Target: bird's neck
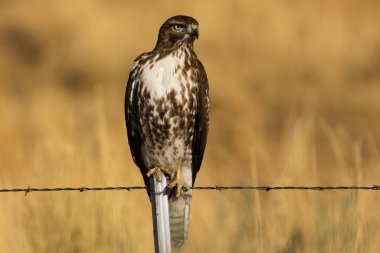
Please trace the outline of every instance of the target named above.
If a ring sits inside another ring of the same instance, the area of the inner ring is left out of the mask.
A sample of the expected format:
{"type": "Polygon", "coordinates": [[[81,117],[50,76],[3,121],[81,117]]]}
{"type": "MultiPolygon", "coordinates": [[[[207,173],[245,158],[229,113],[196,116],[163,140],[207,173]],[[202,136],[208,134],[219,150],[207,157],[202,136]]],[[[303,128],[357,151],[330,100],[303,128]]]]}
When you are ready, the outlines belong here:
{"type": "Polygon", "coordinates": [[[190,57],[191,56],[196,56],[196,55],[193,48],[193,43],[189,41],[190,42],[177,43],[170,45],[167,44],[163,45],[164,44],[158,42],[156,45],[156,46],[152,52],[153,52],[159,55],[159,58],[163,58],[168,55],[177,51],[183,51],[183,52],[187,51],[190,57]]]}

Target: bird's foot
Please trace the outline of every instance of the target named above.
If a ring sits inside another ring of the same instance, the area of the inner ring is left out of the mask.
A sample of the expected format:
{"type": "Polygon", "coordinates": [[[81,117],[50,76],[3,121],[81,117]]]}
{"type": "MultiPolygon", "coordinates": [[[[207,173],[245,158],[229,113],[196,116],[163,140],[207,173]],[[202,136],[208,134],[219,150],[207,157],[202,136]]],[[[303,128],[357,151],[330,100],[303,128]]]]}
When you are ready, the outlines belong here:
{"type": "Polygon", "coordinates": [[[162,181],[162,177],[163,173],[165,176],[165,174],[170,176],[172,172],[171,169],[167,168],[159,167],[155,167],[151,169],[150,169],[146,175],[149,177],[150,177],[155,173],[156,173],[156,177],[157,181],[161,182],[162,181]]]}
{"type": "Polygon", "coordinates": [[[180,197],[181,193],[181,189],[183,192],[187,192],[190,188],[190,186],[185,182],[181,176],[182,166],[182,161],[179,161],[178,166],[177,164],[177,169],[175,173],[175,178],[169,182],[169,183],[167,187],[169,191],[176,189],[175,190],[175,195],[177,198],[180,197]]]}
{"type": "Polygon", "coordinates": [[[169,183],[167,187],[169,191],[175,190],[175,195],[177,198],[180,197],[181,193],[181,189],[183,192],[187,192],[190,188],[190,187],[184,180],[180,178],[181,179],[179,179],[176,178],[169,182],[169,183]]]}

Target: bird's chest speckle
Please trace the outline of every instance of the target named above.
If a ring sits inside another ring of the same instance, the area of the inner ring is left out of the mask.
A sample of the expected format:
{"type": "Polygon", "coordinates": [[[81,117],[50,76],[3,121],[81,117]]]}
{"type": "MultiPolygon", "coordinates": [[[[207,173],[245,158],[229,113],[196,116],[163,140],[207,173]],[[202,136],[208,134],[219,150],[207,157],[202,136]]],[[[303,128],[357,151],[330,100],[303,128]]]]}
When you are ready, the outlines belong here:
{"type": "Polygon", "coordinates": [[[196,94],[198,87],[195,81],[193,70],[185,61],[184,56],[178,55],[170,55],[160,60],[148,62],[142,68],[142,78],[138,93],[140,97],[139,103],[139,110],[140,130],[144,145],[146,157],[146,162],[151,166],[161,165],[162,166],[167,166],[176,162],[180,159],[184,162],[191,162],[192,141],[194,130],[196,103],[196,94]]]}

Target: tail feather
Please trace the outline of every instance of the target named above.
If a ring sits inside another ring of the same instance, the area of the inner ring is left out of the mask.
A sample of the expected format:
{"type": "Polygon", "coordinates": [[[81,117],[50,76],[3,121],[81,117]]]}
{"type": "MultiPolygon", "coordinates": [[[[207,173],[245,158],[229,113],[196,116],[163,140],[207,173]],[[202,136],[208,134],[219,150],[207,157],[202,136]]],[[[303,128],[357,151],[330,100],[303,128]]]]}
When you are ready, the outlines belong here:
{"type": "Polygon", "coordinates": [[[187,239],[188,235],[189,222],[189,218],[190,204],[191,196],[185,195],[178,198],[173,196],[169,201],[169,217],[171,237],[171,242],[173,246],[177,247],[181,247],[187,239]]]}

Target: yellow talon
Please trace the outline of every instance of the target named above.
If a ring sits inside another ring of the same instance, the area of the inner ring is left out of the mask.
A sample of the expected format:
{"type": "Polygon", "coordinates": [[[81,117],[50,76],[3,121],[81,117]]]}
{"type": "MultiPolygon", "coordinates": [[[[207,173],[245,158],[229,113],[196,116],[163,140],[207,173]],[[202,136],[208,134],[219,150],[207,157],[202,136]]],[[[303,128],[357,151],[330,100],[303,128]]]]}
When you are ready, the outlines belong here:
{"type": "Polygon", "coordinates": [[[190,186],[186,184],[184,180],[181,178],[182,162],[183,161],[179,161],[176,172],[175,177],[175,179],[170,182],[168,186],[169,189],[174,189],[175,187],[175,195],[177,198],[180,197],[181,193],[181,190],[185,192],[189,190],[190,188],[190,186]]]}
{"type": "Polygon", "coordinates": [[[150,177],[155,173],[156,173],[156,177],[157,181],[161,182],[162,180],[162,174],[165,174],[170,175],[171,173],[170,169],[167,168],[155,167],[151,169],[147,172],[146,176],[150,177]]]}
{"type": "Polygon", "coordinates": [[[178,183],[176,189],[176,197],[178,198],[180,196],[181,192],[181,185],[182,187],[181,183],[178,183]]]}

